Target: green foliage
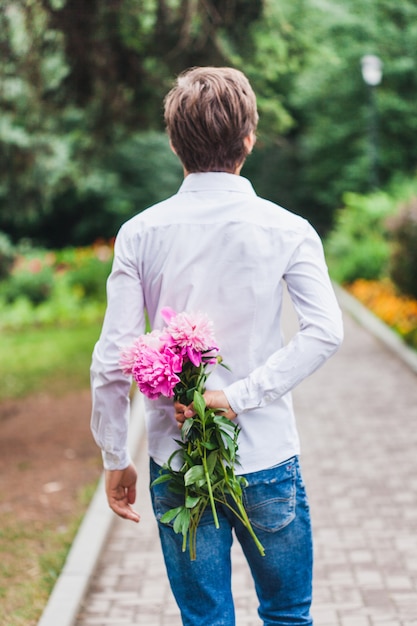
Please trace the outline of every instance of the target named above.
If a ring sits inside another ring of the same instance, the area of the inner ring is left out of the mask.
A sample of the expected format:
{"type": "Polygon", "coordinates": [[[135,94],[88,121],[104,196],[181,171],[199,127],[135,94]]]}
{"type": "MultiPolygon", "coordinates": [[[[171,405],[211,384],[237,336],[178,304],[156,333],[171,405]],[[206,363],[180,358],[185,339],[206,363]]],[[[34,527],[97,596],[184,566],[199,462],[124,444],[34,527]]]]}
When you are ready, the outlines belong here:
{"type": "Polygon", "coordinates": [[[304,30],[298,28],[303,0],[290,7],[281,7],[275,2],[250,2],[246,0],[198,3],[183,2],[169,3],[153,0],[143,3],[133,0],[112,6],[94,3],[56,2],[52,5],[36,0],[28,7],[13,8],[3,16],[3,36],[8,64],[3,67],[8,88],[7,99],[0,104],[7,112],[3,120],[4,176],[0,181],[1,227],[12,234],[15,241],[26,236],[47,247],[89,243],[98,237],[113,236],[121,223],[137,212],[175,191],[181,178],[181,168],[167,149],[167,138],[140,134],[141,129],[162,129],[162,100],[176,73],[191,65],[236,65],[248,73],[257,92],[261,116],[259,145],[293,126],[293,119],[287,107],[291,83],[299,68],[305,44],[304,30]]]}
{"type": "Polygon", "coordinates": [[[16,330],[37,326],[57,325],[61,326],[89,324],[102,319],[105,305],[105,283],[111,269],[112,257],[112,248],[107,244],[99,243],[89,248],[68,248],[58,253],[49,252],[41,249],[35,250],[28,249],[18,257],[14,269],[8,278],[0,282],[0,330],[16,330]]]}
{"type": "Polygon", "coordinates": [[[31,304],[36,305],[46,301],[50,297],[53,287],[53,272],[50,267],[46,266],[36,271],[25,270],[13,273],[7,280],[0,284],[0,299],[4,299],[7,305],[14,302],[20,298],[26,298],[31,304]]]}
{"type": "Polygon", "coordinates": [[[340,282],[351,282],[358,278],[376,279],[382,275],[386,267],[389,255],[389,251],[385,226],[385,219],[394,209],[393,199],[385,193],[379,192],[370,196],[360,196],[352,193],[345,195],[345,206],[337,211],[334,229],[326,239],[325,246],[331,273],[334,279],[340,282]]]}
{"type": "MultiPolygon", "coordinates": [[[[183,171],[179,161],[170,148],[167,136],[161,132],[152,131],[132,135],[117,145],[112,152],[107,154],[104,170],[113,172],[114,180],[113,189],[106,196],[105,213],[113,218],[113,236],[122,222],[151,205],[164,199],[176,192],[183,179],[183,171]]],[[[112,236],[108,233],[102,236],[112,236]]]]}
{"type": "Polygon", "coordinates": [[[13,303],[9,304],[0,297],[0,329],[3,331],[7,330],[16,331],[33,327],[42,327],[54,325],[62,327],[90,324],[102,319],[104,311],[103,302],[84,299],[81,292],[68,288],[65,280],[56,279],[50,298],[38,305],[34,305],[24,296],[18,297],[13,303]]]}
{"type": "Polygon", "coordinates": [[[300,136],[303,161],[308,171],[305,181],[315,189],[314,194],[320,202],[329,206],[346,191],[369,192],[372,182],[370,142],[375,140],[378,160],[379,176],[381,183],[389,182],[394,173],[413,174],[417,163],[417,149],[413,138],[417,129],[414,105],[417,86],[417,70],[414,57],[417,41],[416,19],[417,5],[411,0],[390,0],[365,3],[360,0],[351,0],[347,3],[316,3],[319,10],[321,5],[323,44],[318,50],[308,71],[299,77],[301,90],[294,92],[304,112],[306,123],[300,136]],[[383,79],[372,95],[361,77],[360,62],[363,55],[370,52],[378,54],[383,62],[383,79]],[[370,128],[373,99],[375,104],[375,115],[378,127],[377,136],[372,140],[370,128]]]}
{"type": "Polygon", "coordinates": [[[84,298],[93,299],[104,303],[106,294],[105,289],[106,281],[111,269],[111,259],[103,262],[102,260],[93,257],[86,260],[80,267],[73,270],[68,273],[68,284],[71,288],[78,287],[80,295],[84,298]]]}
{"type": "Polygon", "coordinates": [[[414,196],[405,204],[400,208],[399,212],[388,221],[389,232],[393,243],[389,267],[389,274],[396,286],[405,294],[417,299],[417,196],[414,196]]]}
{"type": "Polygon", "coordinates": [[[349,193],[344,196],[344,207],[336,211],[334,228],[325,240],[325,247],[331,275],[337,281],[343,283],[352,282],[358,278],[377,279],[387,275],[391,250],[389,231],[390,218],[397,212],[397,206],[417,193],[417,179],[398,179],[393,182],[387,192],[378,191],[367,196],[349,193]]]}
{"type": "Polygon", "coordinates": [[[417,163],[415,100],[417,88],[417,68],[415,63],[417,6],[413,0],[346,0],[296,0],[290,3],[274,0],[179,1],[147,0],[126,0],[114,3],[80,2],[73,0],[17,2],[0,1],[0,44],[2,52],[0,106],[0,228],[17,241],[25,236],[47,247],[88,244],[100,236],[111,237],[125,219],[175,190],[181,174],[178,164],[171,160],[167,146],[160,152],[148,131],[162,132],[162,100],[177,73],[191,65],[233,65],[247,72],[257,94],[260,113],[258,145],[247,169],[260,193],[308,217],[322,233],[331,225],[333,211],[347,191],[366,193],[370,183],[369,119],[371,102],[360,72],[360,58],[371,52],[378,54],[384,63],[384,78],[374,94],[379,122],[378,146],[380,179],[383,186],[397,173],[412,174],[417,163]]]}
{"type": "Polygon", "coordinates": [[[40,2],[23,3],[10,3],[3,0],[0,15],[0,43],[2,47],[0,106],[1,111],[0,136],[0,198],[2,221],[1,228],[9,230],[10,222],[30,226],[46,208],[53,192],[77,166],[72,157],[72,144],[75,139],[62,123],[70,118],[70,109],[62,106],[58,90],[65,80],[68,69],[66,62],[62,34],[49,28],[46,14],[40,2]]]}
{"type": "Polygon", "coordinates": [[[17,253],[8,236],[4,233],[0,231],[0,281],[8,276],[11,269],[17,253]]]}
{"type": "Polygon", "coordinates": [[[156,485],[169,480],[171,489],[182,496],[184,504],[169,510],[161,517],[161,522],[168,524],[173,522],[173,531],[183,534],[183,550],[185,552],[188,538],[190,559],[196,560],[196,535],[198,526],[205,509],[210,505],[215,525],[219,528],[219,523],[216,508],[216,501],[229,508],[242,522],[252,537],[260,553],[264,556],[264,550],[253,530],[242,503],[242,490],[246,483],[244,478],[235,475],[234,468],[237,458],[239,428],[235,423],[212,410],[207,408],[203,396],[195,389],[193,403],[196,413],[194,417],[186,420],[181,431],[182,441],[178,441],[180,447],[164,466],[160,476],[152,484],[156,485]],[[184,461],[179,471],[172,469],[172,459],[179,454],[184,461]]]}
{"type": "MultiPolygon", "coordinates": [[[[122,139],[110,150],[103,151],[98,162],[91,161],[83,173],[75,171],[73,176],[67,176],[65,185],[61,184],[52,190],[43,211],[36,214],[27,222],[22,222],[22,212],[15,211],[13,215],[4,216],[5,224],[16,238],[28,237],[42,245],[55,248],[69,245],[86,245],[100,238],[108,239],[114,236],[123,222],[148,206],[169,196],[177,190],[182,180],[182,169],[177,159],[170,150],[168,139],[163,132],[148,132],[133,135],[122,139]]],[[[77,161],[77,156],[73,152],[73,158],[77,161]]]]}
{"type": "Polygon", "coordinates": [[[274,144],[281,135],[294,129],[295,122],[289,103],[289,97],[293,88],[295,78],[303,64],[308,45],[306,34],[306,25],[305,0],[296,0],[290,3],[272,2],[264,2],[264,8],[258,19],[250,25],[247,40],[238,47],[234,48],[230,55],[234,65],[240,68],[249,78],[257,96],[257,100],[260,116],[258,136],[261,144],[274,144]]]}

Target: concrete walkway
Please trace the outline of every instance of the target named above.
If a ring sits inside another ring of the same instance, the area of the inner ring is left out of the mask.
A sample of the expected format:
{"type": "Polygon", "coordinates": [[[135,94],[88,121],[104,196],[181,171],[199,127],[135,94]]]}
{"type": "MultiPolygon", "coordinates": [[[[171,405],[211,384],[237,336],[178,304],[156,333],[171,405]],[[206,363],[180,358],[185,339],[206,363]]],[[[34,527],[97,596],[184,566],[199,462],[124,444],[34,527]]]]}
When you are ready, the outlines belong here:
{"type": "MultiPolygon", "coordinates": [[[[322,369],[300,385],[294,397],[302,443],[302,463],[310,497],[315,541],[315,591],[313,611],[316,626],[417,626],[417,378],[412,366],[397,355],[349,314],[345,314],[345,341],[339,352],[322,369]]],[[[73,626],[180,626],[181,622],[167,583],[147,488],[148,476],[145,444],[143,440],[138,454],[139,482],[138,508],[143,518],[139,526],[115,518],[112,528],[73,626]]],[[[257,615],[257,603],[248,570],[237,543],[234,547],[234,568],[233,581],[236,602],[237,626],[256,626],[261,623],[257,615]]]]}

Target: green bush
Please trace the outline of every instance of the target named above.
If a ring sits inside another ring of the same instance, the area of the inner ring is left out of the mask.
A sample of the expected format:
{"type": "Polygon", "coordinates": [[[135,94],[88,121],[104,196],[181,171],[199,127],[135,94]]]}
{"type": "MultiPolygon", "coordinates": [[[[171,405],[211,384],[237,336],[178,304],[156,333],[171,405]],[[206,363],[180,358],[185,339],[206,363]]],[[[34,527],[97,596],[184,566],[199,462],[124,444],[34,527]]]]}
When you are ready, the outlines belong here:
{"type": "Polygon", "coordinates": [[[106,262],[94,257],[85,260],[83,264],[79,267],[68,272],[68,282],[71,287],[79,287],[82,297],[104,301],[106,296],[105,286],[107,278],[110,272],[112,263],[111,259],[106,262]]]}
{"type": "Polygon", "coordinates": [[[98,241],[93,246],[81,248],[66,248],[57,252],[31,248],[28,242],[19,246],[19,254],[11,274],[0,283],[0,330],[18,330],[33,327],[81,325],[95,323],[102,319],[105,307],[106,293],[105,284],[112,265],[113,247],[111,242],[98,241]]]}
{"type": "Polygon", "coordinates": [[[357,243],[351,246],[349,252],[342,256],[337,261],[337,266],[330,270],[332,277],[337,281],[341,283],[350,283],[359,278],[370,280],[379,279],[383,274],[383,270],[387,263],[388,251],[388,243],[377,237],[368,237],[366,243],[357,243]]]}
{"type": "Polygon", "coordinates": [[[343,283],[352,282],[358,278],[377,279],[385,274],[389,258],[389,246],[385,222],[388,215],[393,213],[395,205],[393,198],[384,192],[377,192],[371,195],[365,196],[349,193],[344,196],[345,206],[337,211],[334,228],[325,241],[325,247],[331,275],[337,281],[343,283]]]}
{"type": "Polygon", "coordinates": [[[414,298],[417,298],[417,196],[413,196],[406,204],[402,205],[397,215],[390,218],[387,222],[388,229],[392,240],[392,251],[390,256],[389,271],[389,275],[400,291],[414,298]]]}
{"type": "Polygon", "coordinates": [[[122,223],[149,206],[164,199],[176,192],[182,181],[183,173],[179,160],[170,149],[167,134],[160,132],[133,133],[113,145],[96,160],[94,159],[81,171],[76,172],[80,164],[74,165],[76,175],[67,176],[51,191],[44,208],[35,207],[31,214],[31,219],[22,220],[18,211],[7,217],[0,214],[0,227],[6,228],[16,242],[25,236],[40,246],[56,249],[61,249],[71,245],[86,246],[100,238],[107,239],[115,236],[122,223]]]}
{"type": "Polygon", "coordinates": [[[52,267],[44,266],[34,271],[26,269],[11,274],[0,286],[0,295],[5,299],[6,303],[12,303],[21,298],[25,298],[36,306],[47,300],[50,296],[52,291],[54,281],[54,277],[52,267]]]}
{"type": "Polygon", "coordinates": [[[9,274],[16,256],[16,251],[9,238],[4,232],[0,232],[0,280],[6,278],[9,274]]]}

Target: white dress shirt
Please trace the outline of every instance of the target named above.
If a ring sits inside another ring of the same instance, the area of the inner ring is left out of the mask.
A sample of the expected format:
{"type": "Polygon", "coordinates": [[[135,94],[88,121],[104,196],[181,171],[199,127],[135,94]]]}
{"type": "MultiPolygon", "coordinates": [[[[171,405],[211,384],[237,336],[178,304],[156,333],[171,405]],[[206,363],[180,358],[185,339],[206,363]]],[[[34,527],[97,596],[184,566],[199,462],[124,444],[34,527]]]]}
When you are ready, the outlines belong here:
{"type": "MultiPolygon", "coordinates": [[[[130,462],[127,447],[130,379],[122,373],[119,364],[120,350],[145,331],[145,309],[152,328],[163,328],[160,308],[168,306],[177,311],[203,311],[212,319],[220,353],[231,371],[218,366],[208,378],[207,389],[224,389],[240,427],[238,474],[266,469],[299,453],[299,444],[290,391],[321,365],[340,345],[343,333],[341,313],[329,279],[320,237],[306,220],[256,195],[250,182],[241,176],[224,173],[200,173],[187,175],[177,194],[137,215],[123,225],[116,239],[113,268],[107,284],[108,304],[101,335],[95,347],[91,370],[93,403],[92,432],[103,453],[104,466],[108,469],[124,469],[130,462]],[[280,322],[284,280],[299,319],[299,330],[286,346],[283,342],[280,322]]],[[[145,400],[149,454],[161,466],[175,449],[179,433],[171,399],[145,400]]]]}

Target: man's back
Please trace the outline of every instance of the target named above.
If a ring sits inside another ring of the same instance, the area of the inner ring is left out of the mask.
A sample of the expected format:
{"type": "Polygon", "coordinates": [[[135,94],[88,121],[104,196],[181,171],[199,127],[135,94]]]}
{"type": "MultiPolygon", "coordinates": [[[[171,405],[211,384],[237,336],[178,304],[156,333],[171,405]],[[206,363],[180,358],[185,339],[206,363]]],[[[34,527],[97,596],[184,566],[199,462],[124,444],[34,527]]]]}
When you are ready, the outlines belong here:
{"type": "MultiPolygon", "coordinates": [[[[207,389],[232,388],[234,384],[240,385],[239,395],[249,397],[241,400],[249,403],[239,415],[241,472],[258,471],[270,457],[271,463],[299,453],[299,444],[293,415],[290,395],[281,391],[275,398],[270,395],[276,384],[276,376],[281,375],[281,385],[292,387],[294,382],[284,365],[281,372],[263,367],[283,345],[280,323],[283,290],[282,279],[286,277],[296,297],[297,279],[290,280],[295,265],[303,283],[309,278],[302,275],[302,263],[296,263],[297,251],[310,243],[321,273],[325,272],[319,239],[309,224],[303,219],[257,196],[248,180],[239,176],[225,173],[188,174],[178,194],[140,214],[125,224],[118,237],[130,255],[129,265],[136,266],[151,327],[160,329],[164,325],[159,311],[166,305],[177,311],[203,311],[213,320],[215,333],[224,360],[230,370],[218,366],[207,381],[207,389]],[[259,368],[259,382],[255,380],[242,390],[242,381],[259,368]]],[[[176,425],[172,418],[172,403],[163,398],[147,403],[150,454],[157,462],[164,463],[175,449],[176,425]]],[[[299,311],[301,323],[313,312],[305,303],[299,311]]],[[[302,376],[303,367],[297,370],[297,376],[302,376]]],[[[305,341],[305,335],[301,335],[299,341],[305,341]]],[[[324,285],[323,294],[329,286],[324,285]]]]}

